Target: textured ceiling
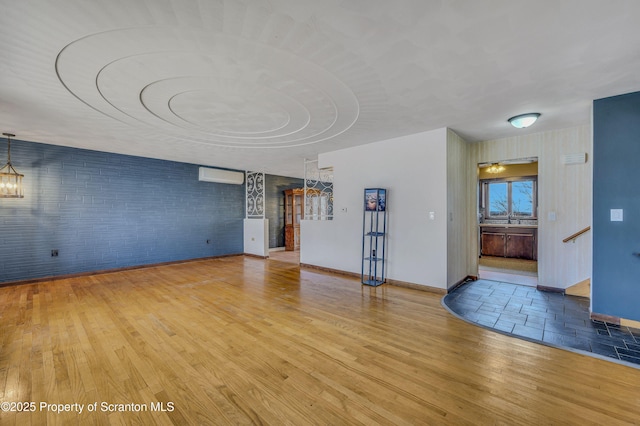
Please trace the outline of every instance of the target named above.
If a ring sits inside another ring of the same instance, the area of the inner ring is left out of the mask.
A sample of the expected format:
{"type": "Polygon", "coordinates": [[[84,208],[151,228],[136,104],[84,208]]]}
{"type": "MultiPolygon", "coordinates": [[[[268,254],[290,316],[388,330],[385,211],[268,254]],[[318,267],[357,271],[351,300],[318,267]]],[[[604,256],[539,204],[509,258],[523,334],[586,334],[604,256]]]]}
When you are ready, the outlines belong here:
{"type": "Polygon", "coordinates": [[[256,170],[283,175],[302,176],[304,158],[315,159],[319,153],[447,126],[469,141],[492,139],[589,123],[591,100],[640,90],[640,0],[540,0],[536,2],[512,0],[356,0],[334,1],[302,0],[49,0],[0,0],[0,130],[17,134],[17,139],[223,167],[256,170]],[[534,111],[543,113],[539,122],[525,131],[511,128],[505,120],[512,115],[534,111]]]}

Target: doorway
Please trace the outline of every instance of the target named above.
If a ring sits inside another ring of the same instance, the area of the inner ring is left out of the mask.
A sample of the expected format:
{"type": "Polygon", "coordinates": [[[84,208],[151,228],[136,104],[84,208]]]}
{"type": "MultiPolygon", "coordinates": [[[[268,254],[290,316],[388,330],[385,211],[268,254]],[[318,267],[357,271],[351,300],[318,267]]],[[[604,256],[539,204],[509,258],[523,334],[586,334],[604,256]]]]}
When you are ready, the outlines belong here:
{"type": "Polygon", "coordinates": [[[289,189],[284,191],[285,205],[285,224],[284,228],[285,238],[285,251],[300,251],[300,223],[303,218],[305,197],[304,192],[304,188],[296,188],[294,189],[289,189]]]}
{"type": "Polygon", "coordinates": [[[479,278],[532,286],[537,286],[538,280],[538,164],[537,157],[496,161],[478,164],[478,191],[477,230],[479,253],[478,272],[479,278]]]}

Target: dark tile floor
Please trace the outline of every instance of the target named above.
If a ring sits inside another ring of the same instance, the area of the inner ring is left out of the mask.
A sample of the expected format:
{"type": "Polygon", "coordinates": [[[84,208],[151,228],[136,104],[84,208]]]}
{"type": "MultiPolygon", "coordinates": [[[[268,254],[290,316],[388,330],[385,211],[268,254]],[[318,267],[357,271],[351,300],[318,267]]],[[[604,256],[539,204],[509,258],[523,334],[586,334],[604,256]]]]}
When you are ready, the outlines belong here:
{"type": "Polygon", "coordinates": [[[607,359],[640,369],[640,329],[626,327],[589,319],[589,299],[555,293],[539,291],[533,287],[486,280],[479,280],[464,284],[443,298],[443,304],[453,313],[470,322],[507,334],[533,341],[607,359]]]}

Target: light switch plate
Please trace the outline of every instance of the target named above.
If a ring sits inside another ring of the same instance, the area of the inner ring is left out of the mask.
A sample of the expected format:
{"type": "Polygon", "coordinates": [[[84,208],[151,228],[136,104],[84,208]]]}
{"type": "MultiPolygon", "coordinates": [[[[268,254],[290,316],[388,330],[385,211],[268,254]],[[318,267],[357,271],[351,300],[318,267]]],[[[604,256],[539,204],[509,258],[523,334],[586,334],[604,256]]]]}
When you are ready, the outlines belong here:
{"type": "Polygon", "coordinates": [[[610,221],[623,221],[623,209],[611,209],[610,212],[610,221]]]}

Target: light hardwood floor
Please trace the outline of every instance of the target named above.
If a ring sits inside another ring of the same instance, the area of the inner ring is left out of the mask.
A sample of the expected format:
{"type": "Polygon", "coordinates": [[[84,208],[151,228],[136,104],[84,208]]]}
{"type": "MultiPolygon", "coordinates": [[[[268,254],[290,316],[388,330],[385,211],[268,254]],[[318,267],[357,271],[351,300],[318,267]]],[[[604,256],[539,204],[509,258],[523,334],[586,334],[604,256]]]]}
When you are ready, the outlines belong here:
{"type": "Polygon", "coordinates": [[[276,260],[284,262],[300,264],[300,253],[299,249],[294,251],[269,251],[269,260],[276,260]]]}
{"type": "Polygon", "coordinates": [[[36,402],[34,412],[0,412],[0,424],[245,424],[302,425],[383,424],[404,425],[427,424],[631,424],[640,422],[640,370],[504,336],[460,321],[442,308],[439,295],[386,285],[376,288],[362,287],[359,280],[300,268],[295,264],[239,256],[0,288],[0,402],[36,402]],[[40,403],[85,404],[83,413],[57,413],[41,408],[40,403]],[[103,411],[102,404],[139,404],[150,411],[132,412],[103,411]],[[151,411],[159,401],[172,411],[151,411]],[[97,403],[97,412],[88,412],[88,404],[97,403]]]}

